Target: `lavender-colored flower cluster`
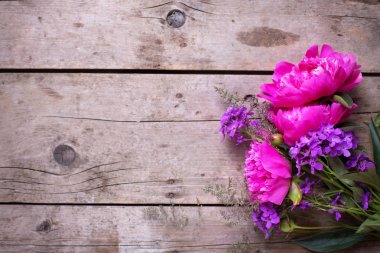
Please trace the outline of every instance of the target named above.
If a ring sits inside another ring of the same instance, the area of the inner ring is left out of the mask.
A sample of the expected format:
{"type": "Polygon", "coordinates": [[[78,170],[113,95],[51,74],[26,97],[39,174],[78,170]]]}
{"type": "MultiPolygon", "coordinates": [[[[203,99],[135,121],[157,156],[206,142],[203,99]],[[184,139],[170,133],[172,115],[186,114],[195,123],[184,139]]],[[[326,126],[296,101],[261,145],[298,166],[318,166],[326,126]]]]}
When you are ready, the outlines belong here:
{"type": "Polygon", "coordinates": [[[358,171],[364,172],[367,171],[367,168],[374,167],[374,163],[369,159],[369,157],[364,154],[362,153],[364,152],[361,152],[357,155],[352,156],[347,160],[346,164],[345,164],[348,169],[358,171]]]}
{"type": "Polygon", "coordinates": [[[241,130],[247,129],[251,124],[251,120],[248,118],[253,116],[253,113],[250,109],[248,112],[246,106],[238,107],[230,106],[225,113],[221,116],[221,126],[219,131],[223,134],[223,139],[228,135],[230,139],[236,138],[237,143],[239,144],[247,140],[241,130]]]}
{"type": "Polygon", "coordinates": [[[270,233],[273,229],[277,229],[280,222],[280,219],[279,214],[274,207],[273,203],[268,202],[267,203],[263,203],[259,205],[258,209],[254,210],[253,215],[252,217],[253,221],[261,231],[265,232],[265,238],[269,238],[270,237],[270,233]]]}
{"type": "Polygon", "coordinates": [[[311,173],[314,174],[315,170],[323,170],[323,165],[317,160],[321,156],[329,156],[333,157],[340,156],[350,157],[351,155],[350,149],[356,149],[358,144],[358,139],[352,131],[346,132],[338,128],[334,128],[334,126],[330,124],[323,126],[319,131],[310,131],[307,136],[303,136],[290,150],[291,157],[296,160],[296,165],[299,175],[302,165],[310,165],[311,173]]]}

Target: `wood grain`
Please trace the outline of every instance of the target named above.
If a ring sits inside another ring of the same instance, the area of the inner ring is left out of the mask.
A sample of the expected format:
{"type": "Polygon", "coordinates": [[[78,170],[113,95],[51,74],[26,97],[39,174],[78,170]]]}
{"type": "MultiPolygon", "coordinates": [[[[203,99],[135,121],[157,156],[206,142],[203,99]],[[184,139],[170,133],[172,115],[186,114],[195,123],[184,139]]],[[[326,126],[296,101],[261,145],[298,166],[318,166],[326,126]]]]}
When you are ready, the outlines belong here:
{"type": "MultiPolygon", "coordinates": [[[[46,73],[36,74],[11,74],[1,73],[0,78],[0,104],[3,118],[7,118],[11,125],[16,123],[12,122],[21,117],[21,119],[49,116],[93,119],[115,121],[189,121],[218,120],[227,107],[214,89],[214,86],[224,88],[232,92],[238,92],[241,97],[260,93],[259,85],[270,82],[272,77],[268,75],[201,75],[141,74],[50,74],[46,73]]],[[[364,77],[362,83],[350,93],[359,107],[355,112],[380,112],[380,101],[377,97],[380,91],[380,77],[364,77]]]]}
{"type": "MultiPolygon", "coordinates": [[[[221,143],[218,118],[224,107],[213,92],[212,86],[217,83],[232,89],[248,89],[250,82],[256,82],[270,77],[250,76],[134,75],[34,74],[1,74],[0,118],[0,137],[3,143],[0,147],[0,202],[63,203],[176,203],[180,204],[219,203],[217,199],[202,190],[207,186],[218,184],[227,185],[230,177],[237,191],[244,190],[242,179],[242,167],[244,159],[244,146],[238,147],[228,141],[221,143]],[[68,166],[59,165],[53,158],[54,149],[61,144],[69,145],[74,149],[76,156],[74,163],[68,166]]],[[[371,77],[361,90],[362,94],[375,95],[377,77],[371,77]]],[[[358,132],[363,144],[369,146],[368,132],[365,128],[358,132]]],[[[370,114],[363,113],[352,116],[356,121],[365,122],[369,120],[370,114]]],[[[257,91],[257,86],[253,85],[251,89],[257,91]]],[[[368,107],[374,105],[368,101],[368,107]]]]}
{"type": "Polygon", "coordinates": [[[25,0],[21,1],[0,1],[0,68],[61,68],[126,69],[170,69],[193,70],[273,70],[275,63],[282,60],[295,62],[299,60],[310,45],[327,43],[332,45],[339,51],[356,54],[365,72],[379,72],[380,45],[379,24],[380,8],[378,2],[346,0],[332,1],[285,1],[267,0],[253,1],[245,0],[197,1],[193,0],[173,1],[156,0],[111,2],[107,0],[92,1],[88,0],[82,1],[69,0],[65,1],[25,0]],[[166,16],[172,9],[179,9],[186,14],[186,24],[179,28],[171,28],[166,21],[166,16]]]}
{"type": "MultiPolygon", "coordinates": [[[[247,250],[242,252],[261,252],[265,253],[288,252],[302,253],[307,251],[281,237],[277,236],[269,241],[264,239],[262,234],[255,232],[250,220],[241,220],[235,225],[229,226],[221,213],[228,211],[229,207],[131,207],[61,206],[11,206],[3,205],[0,214],[0,224],[4,232],[0,236],[0,248],[2,252],[52,252],[56,253],[67,252],[180,252],[224,252],[239,244],[247,250]]],[[[363,242],[359,246],[344,252],[377,252],[380,248],[379,242],[363,242]]]]}

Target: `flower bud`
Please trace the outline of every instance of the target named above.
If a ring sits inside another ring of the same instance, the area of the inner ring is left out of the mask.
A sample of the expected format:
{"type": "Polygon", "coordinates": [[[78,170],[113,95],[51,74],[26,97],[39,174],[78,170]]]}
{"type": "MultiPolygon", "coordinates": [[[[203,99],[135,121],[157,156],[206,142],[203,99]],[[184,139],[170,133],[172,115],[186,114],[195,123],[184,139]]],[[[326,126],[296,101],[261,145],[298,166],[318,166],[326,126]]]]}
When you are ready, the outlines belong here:
{"type": "Polygon", "coordinates": [[[275,146],[281,145],[284,141],[283,139],[283,135],[279,133],[274,134],[272,135],[272,139],[271,144],[275,146]]]}
{"type": "Polygon", "coordinates": [[[292,220],[288,218],[285,218],[281,220],[280,224],[280,228],[282,232],[291,233],[289,232],[295,231],[293,230],[297,227],[296,226],[293,220],[292,220]]]}
{"type": "Polygon", "coordinates": [[[292,200],[293,204],[293,206],[295,206],[299,205],[299,204],[302,199],[302,193],[300,188],[296,180],[292,180],[290,189],[288,195],[289,199],[292,200]]]}

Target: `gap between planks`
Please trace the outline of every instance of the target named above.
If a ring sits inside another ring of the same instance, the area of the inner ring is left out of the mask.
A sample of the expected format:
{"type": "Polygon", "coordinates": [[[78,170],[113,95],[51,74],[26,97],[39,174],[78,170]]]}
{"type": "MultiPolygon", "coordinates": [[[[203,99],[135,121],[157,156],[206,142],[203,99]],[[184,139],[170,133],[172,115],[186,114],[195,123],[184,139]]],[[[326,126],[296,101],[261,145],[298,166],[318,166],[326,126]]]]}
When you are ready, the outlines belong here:
{"type": "MultiPolygon", "coordinates": [[[[33,69],[23,68],[0,68],[0,73],[41,73],[39,74],[45,73],[68,74],[72,73],[83,74],[148,74],[157,74],[162,75],[166,74],[177,75],[181,75],[185,74],[192,75],[245,75],[258,76],[267,75],[271,76],[273,73],[273,71],[261,70],[204,70],[200,69],[184,70],[176,69],[178,70],[152,69],[59,69],[37,68],[33,69]]],[[[363,77],[380,77],[380,72],[362,72],[363,77]]]]}

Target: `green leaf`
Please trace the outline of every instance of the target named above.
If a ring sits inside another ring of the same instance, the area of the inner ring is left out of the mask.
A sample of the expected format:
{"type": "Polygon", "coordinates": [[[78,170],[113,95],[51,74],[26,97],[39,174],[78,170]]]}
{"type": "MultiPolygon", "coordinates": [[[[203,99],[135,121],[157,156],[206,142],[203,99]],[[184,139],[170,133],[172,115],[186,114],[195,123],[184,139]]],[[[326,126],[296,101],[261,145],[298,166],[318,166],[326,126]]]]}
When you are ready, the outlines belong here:
{"type": "Polygon", "coordinates": [[[362,234],[358,234],[353,230],[336,230],[338,231],[333,231],[317,234],[307,237],[295,240],[295,242],[303,247],[313,251],[320,252],[329,252],[338,250],[348,248],[361,241],[367,236],[362,234]]]}
{"type": "Polygon", "coordinates": [[[358,233],[367,234],[373,231],[375,231],[380,232],[380,214],[375,214],[365,220],[358,229],[357,232],[358,233]]]}
{"type": "Polygon", "coordinates": [[[375,118],[374,123],[376,127],[380,127],[380,114],[379,112],[375,118]]]}
{"type": "Polygon", "coordinates": [[[353,197],[356,202],[360,202],[362,201],[362,197],[364,193],[364,190],[362,188],[355,186],[353,187],[351,187],[351,189],[353,192],[353,197]]]}
{"type": "Polygon", "coordinates": [[[342,92],[339,92],[335,94],[332,99],[338,102],[344,106],[348,108],[351,108],[353,104],[353,101],[351,97],[346,93],[342,92]]]}
{"type": "MultiPolygon", "coordinates": [[[[338,176],[341,176],[347,174],[348,172],[344,164],[339,157],[328,157],[327,160],[330,167],[338,176]]],[[[341,178],[338,179],[351,186],[355,185],[354,184],[354,182],[352,180],[341,178]]]]}
{"type": "Polygon", "coordinates": [[[328,163],[333,171],[339,176],[342,175],[347,174],[348,171],[347,170],[345,167],[344,163],[341,161],[339,157],[328,157],[327,159],[328,163]]]}
{"type": "Polygon", "coordinates": [[[341,176],[341,178],[356,181],[367,184],[368,185],[378,192],[380,192],[380,178],[373,172],[359,172],[355,173],[351,173],[347,174],[341,176]]]}
{"type": "Polygon", "coordinates": [[[357,129],[363,128],[363,126],[359,124],[352,122],[346,122],[336,125],[336,127],[342,129],[344,131],[351,131],[357,129]]]}
{"type": "Polygon", "coordinates": [[[373,148],[374,159],[376,168],[377,175],[380,176],[380,142],[378,134],[373,120],[371,119],[370,123],[369,121],[369,125],[371,136],[371,137],[373,148]]]}

